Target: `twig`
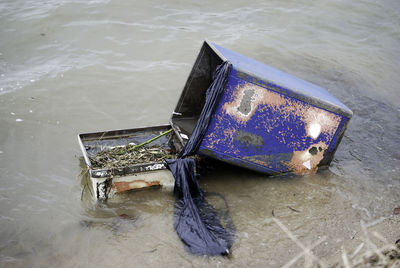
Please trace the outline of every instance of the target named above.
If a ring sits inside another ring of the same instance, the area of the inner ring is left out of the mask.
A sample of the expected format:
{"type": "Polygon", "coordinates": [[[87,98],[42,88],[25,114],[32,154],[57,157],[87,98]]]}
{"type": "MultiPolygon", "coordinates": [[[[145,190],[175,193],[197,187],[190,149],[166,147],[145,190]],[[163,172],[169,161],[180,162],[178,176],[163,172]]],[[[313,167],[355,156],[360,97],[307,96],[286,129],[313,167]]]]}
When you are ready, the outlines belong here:
{"type": "Polygon", "coordinates": [[[87,185],[88,184],[85,184],[82,190],[81,195],[81,202],[83,199],[84,191],[87,185]]]}
{"type": "Polygon", "coordinates": [[[363,247],[364,245],[364,243],[362,242],[351,255],[350,258],[353,259],[360,251],[363,247]]]}
{"type": "MultiPolygon", "coordinates": [[[[291,266],[299,259],[305,254],[308,253],[309,255],[309,253],[303,250],[303,252],[301,252],[292,259],[287,263],[283,266],[281,267],[283,268],[287,268],[291,266]]],[[[310,251],[321,243],[326,240],[326,236],[324,236],[312,244],[309,248],[310,251]]]]}
{"type": "Polygon", "coordinates": [[[381,235],[375,231],[372,232],[372,233],[376,238],[380,239],[383,243],[388,244],[390,243],[381,235]]]}
{"type": "Polygon", "coordinates": [[[287,206],[290,210],[294,211],[295,212],[300,213],[302,212],[289,206],[287,206]]]}
{"type": "Polygon", "coordinates": [[[102,152],[103,150],[102,145],[99,144],[100,140],[101,142],[103,138],[107,132],[105,132],[107,131],[103,132],[99,139],[96,141],[96,146],[101,148],[100,149],[102,152]]]}
{"type": "Polygon", "coordinates": [[[381,254],[381,249],[378,248],[371,240],[369,235],[367,231],[367,228],[364,222],[362,220],[361,223],[362,230],[364,233],[365,239],[364,241],[366,242],[368,250],[376,253],[379,257],[380,258],[384,259],[384,257],[382,253],[381,254]]]}
{"type": "Polygon", "coordinates": [[[142,143],[134,146],[128,149],[128,152],[130,152],[136,149],[154,141],[165,135],[166,135],[173,131],[173,129],[172,128],[167,131],[157,136],[142,143]]]}
{"type": "Polygon", "coordinates": [[[292,232],[290,232],[288,228],[280,221],[276,218],[275,217],[271,219],[288,235],[290,239],[302,249],[306,255],[306,256],[311,258],[315,261],[322,267],[326,267],[325,263],[324,263],[318,258],[306,247],[296,238],[292,232]]]}
{"type": "Polygon", "coordinates": [[[342,247],[342,257],[343,263],[345,268],[351,268],[347,254],[347,253],[343,246],[342,247]]]}

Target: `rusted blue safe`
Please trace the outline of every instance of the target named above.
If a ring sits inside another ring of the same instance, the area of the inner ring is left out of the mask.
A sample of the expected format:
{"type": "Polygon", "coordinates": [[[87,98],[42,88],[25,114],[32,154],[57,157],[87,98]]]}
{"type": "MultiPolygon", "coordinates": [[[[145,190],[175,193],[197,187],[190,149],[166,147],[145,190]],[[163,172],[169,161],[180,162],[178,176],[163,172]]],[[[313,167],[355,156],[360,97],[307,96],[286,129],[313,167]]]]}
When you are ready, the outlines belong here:
{"type": "Polygon", "coordinates": [[[195,126],[205,102],[206,92],[212,81],[212,76],[217,66],[226,61],[232,64],[227,84],[215,110],[198,152],[201,155],[209,156],[232,164],[269,174],[292,172],[299,174],[314,173],[319,167],[328,165],[331,161],[353,112],[325,89],[273,68],[267,65],[206,41],[203,45],[186,83],[170,122],[182,143],[188,140],[195,126]]]}

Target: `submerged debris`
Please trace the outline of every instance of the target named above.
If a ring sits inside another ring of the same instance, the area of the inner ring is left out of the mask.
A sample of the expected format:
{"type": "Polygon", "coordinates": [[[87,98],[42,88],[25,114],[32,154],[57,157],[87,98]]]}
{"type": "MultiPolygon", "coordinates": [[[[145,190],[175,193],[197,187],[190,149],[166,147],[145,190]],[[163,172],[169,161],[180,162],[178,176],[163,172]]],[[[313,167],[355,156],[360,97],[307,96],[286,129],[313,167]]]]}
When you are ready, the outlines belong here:
{"type": "Polygon", "coordinates": [[[396,207],[395,209],[394,207],[393,214],[395,215],[399,215],[400,213],[400,207],[396,207]]]}
{"type": "Polygon", "coordinates": [[[120,147],[115,147],[111,150],[103,151],[98,152],[94,157],[90,157],[92,168],[97,169],[104,169],[119,168],[126,167],[130,165],[153,162],[160,162],[166,159],[176,158],[176,152],[169,148],[165,148],[160,145],[144,146],[138,148],[134,148],[134,145],[130,145],[126,146],[120,147]]]}
{"type": "Polygon", "coordinates": [[[172,128],[140,144],[130,144],[123,146],[109,147],[109,150],[102,150],[95,155],[89,158],[93,169],[102,169],[121,168],[137,164],[156,162],[160,162],[166,159],[176,158],[177,151],[173,143],[168,142],[168,144],[158,144],[148,145],[151,143],[165,135],[171,134],[173,130],[172,128]]]}

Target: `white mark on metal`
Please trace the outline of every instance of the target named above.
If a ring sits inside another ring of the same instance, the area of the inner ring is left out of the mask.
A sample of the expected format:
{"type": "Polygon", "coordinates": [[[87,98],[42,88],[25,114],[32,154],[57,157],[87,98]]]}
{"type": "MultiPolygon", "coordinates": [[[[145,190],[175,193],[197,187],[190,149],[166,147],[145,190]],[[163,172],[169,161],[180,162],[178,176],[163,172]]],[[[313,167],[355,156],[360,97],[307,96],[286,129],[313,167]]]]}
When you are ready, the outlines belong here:
{"type": "Polygon", "coordinates": [[[302,164],[306,167],[306,168],[310,170],[311,169],[311,165],[310,160],[307,161],[302,164]]]}
{"type": "Polygon", "coordinates": [[[308,131],[308,132],[311,137],[311,138],[316,139],[317,139],[321,132],[321,125],[318,123],[312,123],[309,128],[308,131]]]}
{"type": "Polygon", "coordinates": [[[182,133],[180,133],[180,135],[182,138],[187,140],[188,139],[189,139],[187,135],[182,133]]]}
{"type": "Polygon", "coordinates": [[[311,154],[307,151],[303,153],[301,157],[304,161],[309,160],[311,158],[311,154]]]}
{"type": "Polygon", "coordinates": [[[156,164],[149,166],[145,167],[145,170],[149,171],[153,170],[157,170],[162,169],[165,167],[164,164],[156,164]]]}
{"type": "Polygon", "coordinates": [[[94,173],[96,175],[94,176],[103,177],[107,175],[107,171],[98,171],[94,173]]]}

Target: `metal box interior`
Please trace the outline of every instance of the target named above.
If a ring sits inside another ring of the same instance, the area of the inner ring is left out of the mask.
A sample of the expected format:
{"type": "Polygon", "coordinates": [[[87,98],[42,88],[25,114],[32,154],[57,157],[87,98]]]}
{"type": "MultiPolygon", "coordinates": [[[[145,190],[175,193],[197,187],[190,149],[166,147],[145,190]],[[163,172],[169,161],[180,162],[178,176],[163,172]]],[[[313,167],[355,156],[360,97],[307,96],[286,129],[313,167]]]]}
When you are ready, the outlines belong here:
{"type": "MultiPolygon", "coordinates": [[[[96,199],[103,200],[111,196],[115,193],[119,193],[128,190],[143,188],[153,186],[162,186],[172,189],[174,184],[174,179],[171,173],[167,170],[164,162],[152,162],[136,164],[115,168],[94,169],[90,159],[100,151],[107,150],[120,146],[125,146],[131,143],[139,144],[170,129],[170,125],[156,126],[131,129],[117,130],[82,134],[78,135],[79,142],[92,184],[92,188],[96,199]]],[[[167,136],[163,136],[151,143],[166,146],[177,152],[182,149],[182,144],[173,132],[167,136]]]]}
{"type": "Polygon", "coordinates": [[[324,89],[259,62],[209,42],[204,42],[183,90],[170,122],[183,143],[189,138],[198,119],[205,102],[206,91],[212,82],[212,75],[217,66],[225,61],[229,61],[232,66],[227,85],[216,109],[199,150],[199,154],[209,156],[236,165],[269,174],[292,172],[300,174],[315,172],[320,167],[330,163],[352,115],[352,111],[324,89]]]}

